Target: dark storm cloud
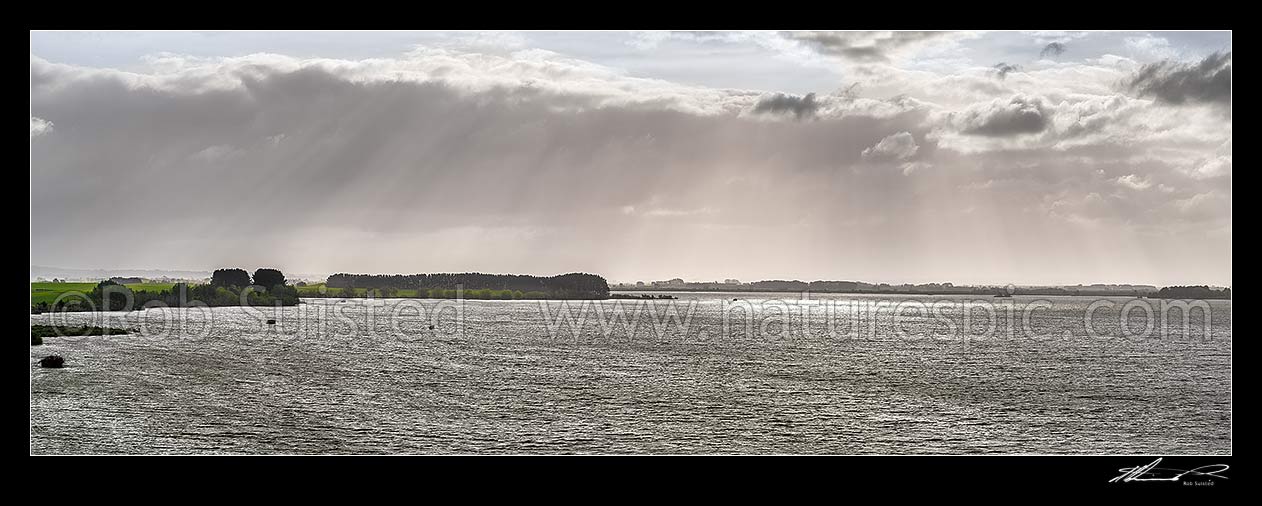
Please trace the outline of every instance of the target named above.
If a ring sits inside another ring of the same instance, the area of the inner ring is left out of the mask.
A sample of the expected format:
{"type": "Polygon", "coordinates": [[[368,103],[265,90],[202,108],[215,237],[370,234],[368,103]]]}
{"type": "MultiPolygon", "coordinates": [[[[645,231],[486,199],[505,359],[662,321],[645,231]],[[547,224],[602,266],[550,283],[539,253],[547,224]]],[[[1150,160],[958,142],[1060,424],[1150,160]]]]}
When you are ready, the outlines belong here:
{"type": "Polygon", "coordinates": [[[1018,65],[1001,62],[993,66],[996,72],[997,77],[1002,80],[1011,72],[1019,72],[1022,68],[1018,65]]]}
{"type": "Polygon", "coordinates": [[[768,114],[791,113],[798,119],[814,115],[819,106],[814,93],[809,93],[802,97],[777,93],[760,99],[753,109],[754,113],[768,114]]]}
{"type": "Polygon", "coordinates": [[[1042,98],[1017,95],[1007,101],[999,100],[975,106],[958,114],[955,118],[962,132],[969,134],[996,137],[1010,136],[1043,132],[1049,122],[1049,112],[1042,98]]]}
{"type": "Polygon", "coordinates": [[[1198,102],[1230,105],[1231,98],[1232,62],[1232,52],[1215,52],[1197,63],[1183,63],[1167,60],[1142,66],[1125,84],[1126,88],[1142,96],[1150,96],[1162,102],[1173,104],[1182,104],[1190,102],[1198,102]]]}
{"type": "Polygon", "coordinates": [[[891,32],[830,32],[812,31],[810,32],[788,32],[784,34],[787,38],[805,43],[823,54],[841,57],[850,60],[867,63],[888,61],[891,53],[911,45],[941,36],[946,32],[923,31],[891,32]]]}
{"type": "Polygon", "coordinates": [[[1063,43],[1057,42],[1051,42],[1042,49],[1040,53],[1040,58],[1045,58],[1052,55],[1053,57],[1062,55],[1066,51],[1066,47],[1063,43]]]}
{"type": "MultiPolygon", "coordinates": [[[[894,130],[924,135],[924,112],[914,111],[886,118],[856,115],[810,122],[766,122],[732,116],[708,116],[646,106],[598,107],[588,96],[500,86],[475,93],[434,81],[354,81],[316,67],[287,70],[256,67],[235,86],[211,90],[134,86],[115,76],[65,76],[32,86],[32,116],[57,125],[56,135],[41,136],[32,145],[32,196],[37,199],[71,198],[81,203],[77,208],[59,207],[34,217],[34,227],[92,234],[104,228],[75,218],[84,214],[115,217],[120,226],[188,222],[234,223],[243,236],[308,222],[384,230],[497,223],[561,223],[584,219],[572,209],[632,205],[650,197],[705,188],[705,179],[742,167],[758,167],[767,156],[776,158],[775,174],[828,170],[859,161],[863,151],[894,130]],[[145,206],[116,206],[111,195],[128,194],[144,187],[145,206]],[[357,222],[363,213],[406,218],[357,222]],[[288,215],[284,227],[274,221],[252,217],[288,215]],[[161,221],[147,214],[162,208],[161,221]],[[303,216],[291,216],[292,209],[304,209],[303,216]]],[[[806,117],[819,108],[814,96],[779,96],[758,103],[756,111],[806,117]]],[[[49,64],[32,61],[32,74],[55,75],[49,64]]],[[[773,177],[771,171],[748,177],[773,177]]]]}

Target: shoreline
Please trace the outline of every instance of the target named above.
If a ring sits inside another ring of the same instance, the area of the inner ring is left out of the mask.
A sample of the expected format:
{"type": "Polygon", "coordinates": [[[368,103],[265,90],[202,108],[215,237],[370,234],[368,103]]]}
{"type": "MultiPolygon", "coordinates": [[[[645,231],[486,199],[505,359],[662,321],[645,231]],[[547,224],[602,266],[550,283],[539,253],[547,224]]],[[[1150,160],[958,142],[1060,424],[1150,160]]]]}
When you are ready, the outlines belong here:
{"type": "MultiPolygon", "coordinates": [[[[848,295],[927,296],[948,296],[994,298],[994,292],[931,292],[857,291],[799,290],[708,290],[686,289],[611,289],[610,293],[628,294],[651,293],[721,294],[728,295],[753,294],[801,294],[848,295]]],[[[1158,297],[1155,293],[1149,294],[1137,294],[1100,292],[1084,293],[1025,293],[1017,291],[1011,297],[1082,297],[1175,300],[1190,300],[1186,298],[1168,297],[1158,297]]],[[[1208,297],[1201,300],[1221,300],[1230,301],[1232,297],[1208,297]]]]}

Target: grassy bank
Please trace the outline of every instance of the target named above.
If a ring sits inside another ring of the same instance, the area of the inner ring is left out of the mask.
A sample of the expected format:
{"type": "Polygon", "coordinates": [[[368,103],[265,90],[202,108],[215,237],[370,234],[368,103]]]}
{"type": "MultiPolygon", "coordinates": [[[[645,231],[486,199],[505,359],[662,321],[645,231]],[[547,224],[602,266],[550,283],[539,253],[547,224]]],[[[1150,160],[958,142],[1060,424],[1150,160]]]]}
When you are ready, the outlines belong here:
{"type": "Polygon", "coordinates": [[[293,306],[299,303],[298,293],[294,286],[284,283],[283,276],[269,281],[278,281],[267,288],[263,285],[250,285],[248,273],[239,285],[167,283],[140,283],[121,285],[107,280],[96,284],[88,283],[32,283],[31,314],[55,311],[130,311],[153,306],[162,307],[181,307],[193,305],[204,305],[213,307],[232,306],[270,306],[274,305],[293,306]]]}
{"type": "MultiPolygon", "coordinates": [[[[77,292],[86,294],[90,292],[97,286],[97,282],[75,283],[53,282],[32,282],[31,287],[31,294],[32,304],[43,302],[51,304],[64,293],[77,292]]],[[[143,291],[150,292],[159,292],[171,290],[174,285],[173,283],[137,283],[123,285],[135,292],[143,291]]]]}

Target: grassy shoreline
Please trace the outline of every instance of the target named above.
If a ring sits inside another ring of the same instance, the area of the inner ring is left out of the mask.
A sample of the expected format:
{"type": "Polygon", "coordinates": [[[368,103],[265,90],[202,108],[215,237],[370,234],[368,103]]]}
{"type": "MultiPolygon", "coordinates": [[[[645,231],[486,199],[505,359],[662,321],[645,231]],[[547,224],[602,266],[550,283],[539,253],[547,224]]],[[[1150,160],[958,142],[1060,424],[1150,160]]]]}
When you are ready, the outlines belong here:
{"type": "Polygon", "coordinates": [[[47,312],[116,311],[137,311],[154,305],[166,307],[208,306],[212,307],[235,306],[293,306],[299,303],[297,290],[292,285],[284,284],[282,278],[269,288],[255,285],[231,285],[168,283],[137,283],[121,285],[108,280],[95,284],[89,283],[31,282],[31,314],[39,314],[47,312]]]}
{"type": "MultiPolygon", "coordinates": [[[[97,282],[31,282],[31,304],[37,304],[42,302],[51,304],[64,293],[77,292],[84,294],[90,293],[97,286],[97,282]]],[[[171,290],[175,283],[135,283],[122,285],[135,292],[159,292],[171,290]]]]}
{"type": "Polygon", "coordinates": [[[109,328],[94,326],[75,326],[43,325],[37,324],[31,326],[32,346],[43,344],[43,339],[49,337],[76,337],[122,335],[126,335],[132,332],[126,329],[109,328]]]}

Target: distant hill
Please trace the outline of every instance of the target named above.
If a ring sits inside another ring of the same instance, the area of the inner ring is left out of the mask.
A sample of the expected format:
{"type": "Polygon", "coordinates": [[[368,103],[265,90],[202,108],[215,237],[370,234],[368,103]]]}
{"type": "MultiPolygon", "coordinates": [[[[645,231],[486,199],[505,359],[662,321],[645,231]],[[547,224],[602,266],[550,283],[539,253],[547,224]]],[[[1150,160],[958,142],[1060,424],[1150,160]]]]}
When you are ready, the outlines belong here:
{"type": "Polygon", "coordinates": [[[992,295],[1002,292],[1018,295],[1119,296],[1154,296],[1166,298],[1230,298],[1230,289],[1204,286],[1194,287],[1168,287],[1159,289],[1154,285],[1132,284],[1104,284],[1045,286],[1023,285],[1012,286],[984,285],[957,285],[950,283],[902,284],[872,283],[857,281],[829,281],[767,280],[742,283],[734,279],[723,282],[690,282],[677,278],[666,281],[611,284],[611,290],[626,291],[705,291],[724,292],[728,291],[775,292],[862,293],[950,295],[992,295]]]}
{"type": "Polygon", "coordinates": [[[154,269],[78,269],[30,265],[30,280],[34,281],[38,278],[52,279],[57,278],[72,280],[102,280],[114,277],[137,277],[151,279],[165,278],[180,279],[195,279],[210,278],[211,272],[207,271],[166,270],[154,269]]]}

